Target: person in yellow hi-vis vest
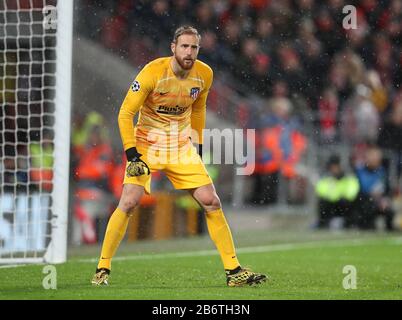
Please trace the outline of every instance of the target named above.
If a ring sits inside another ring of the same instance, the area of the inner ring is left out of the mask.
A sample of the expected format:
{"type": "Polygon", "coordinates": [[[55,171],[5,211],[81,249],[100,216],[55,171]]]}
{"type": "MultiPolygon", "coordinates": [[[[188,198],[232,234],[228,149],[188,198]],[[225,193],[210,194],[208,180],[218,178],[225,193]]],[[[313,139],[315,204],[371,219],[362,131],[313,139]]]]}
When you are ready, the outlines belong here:
{"type": "Polygon", "coordinates": [[[202,155],[203,131],[205,125],[207,96],[213,81],[213,71],[209,66],[197,59],[200,46],[200,35],[195,28],[186,26],[176,29],[171,45],[172,56],[157,59],[147,64],[136,77],[123,102],[118,119],[121,136],[127,159],[126,171],[123,190],[119,204],[109,220],[98,265],[92,283],[96,285],[107,285],[111,267],[111,261],[126,231],[130,215],[144,193],[150,193],[151,172],[159,170],[163,171],[176,189],[187,190],[205,211],[208,231],[220,254],[225,271],[228,286],[237,286],[258,284],[266,280],[266,276],[242,267],[237,258],[230,230],[222,210],[220,199],[216,193],[213,183],[196,148],[192,143],[199,145],[199,151],[202,155]],[[134,116],[139,112],[139,116],[135,128],[133,122],[134,116]]]}
{"type": "Polygon", "coordinates": [[[355,215],[354,211],[355,201],[359,192],[359,182],[356,176],[352,174],[345,174],[341,166],[341,162],[339,156],[335,155],[331,155],[327,163],[327,175],[323,176],[316,184],[316,193],[319,199],[318,210],[318,219],[317,228],[329,228],[331,220],[336,217],[342,217],[344,221],[344,228],[355,227],[355,215]]]}
{"type": "Polygon", "coordinates": [[[43,191],[50,192],[52,191],[53,167],[54,156],[53,155],[53,144],[51,140],[45,136],[43,141],[39,142],[35,142],[31,143],[29,147],[30,151],[31,167],[30,173],[31,181],[38,189],[43,191]]]}

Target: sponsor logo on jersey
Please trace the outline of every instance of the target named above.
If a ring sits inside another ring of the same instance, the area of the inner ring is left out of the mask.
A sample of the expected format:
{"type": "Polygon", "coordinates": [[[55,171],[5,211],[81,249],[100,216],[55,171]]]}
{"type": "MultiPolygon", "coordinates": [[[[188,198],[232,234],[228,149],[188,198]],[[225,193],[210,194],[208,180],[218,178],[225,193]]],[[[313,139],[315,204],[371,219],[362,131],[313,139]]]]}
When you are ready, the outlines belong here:
{"type": "Polygon", "coordinates": [[[136,92],[140,90],[140,83],[136,80],[132,83],[131,88],[131,90],[134,92],[136,92]]]}
{"type": "Polygon", "coordinates": [[[195,100],[195,98],[196,100],[200,92],[200,88],[198,87],[194,87],[190,89],[190,97],[195,100]]]}
{"type": "Polygon", "coordinates": [[[156,111],[158,113],[163,114],[174,115],[178,115],[184,113],[187,109],[187,107],[181,107],[177,105],[174,107],[169,106],[165,106],[159,105],[156,111]]]}

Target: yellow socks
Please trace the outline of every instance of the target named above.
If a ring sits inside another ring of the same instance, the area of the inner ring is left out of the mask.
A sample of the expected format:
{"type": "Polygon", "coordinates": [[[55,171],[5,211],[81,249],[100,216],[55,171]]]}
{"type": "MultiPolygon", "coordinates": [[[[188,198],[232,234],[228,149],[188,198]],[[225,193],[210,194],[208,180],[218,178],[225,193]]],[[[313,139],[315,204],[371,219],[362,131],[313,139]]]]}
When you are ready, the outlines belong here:
{"type": "Polygon", "coordinates": [[[106,231],[101,253],[101,256],[98,265],[98,269],[105,268],[111,270],[111,260],[115,253],[121,241],[124,237],[128,224],[129,220],[129,216],[118,208],[116,208],[109,220],[106,231]]]}
{"type": "Polygon", "coordinates": [[[224,216],[222,209],[218,209],[206,213],[206,218],[208,230],[211,238],[215,244],[220,254],[225,270],[232,270],[238,268],[240,265],[236,255],[233,241],[230,229],[224,216]]]}
{"type": "MultiPolygon", "coordinates": [[[[206,218],[208,230],[211,238],[215,244],[219,252],[225,269],[229,270],[237,269],[240,265],[236,255],[232,237],[229,227],[223,213],[222,209],[218,209],[206,213],[206,218]]],[[[111,260],[126,232],[129,220],[129,216],[124,212],[117,208],[113,213],[108,223],[102,248],[101,255],[98,265],[98,269],[105,268],[111,270],[111,260]]]]}

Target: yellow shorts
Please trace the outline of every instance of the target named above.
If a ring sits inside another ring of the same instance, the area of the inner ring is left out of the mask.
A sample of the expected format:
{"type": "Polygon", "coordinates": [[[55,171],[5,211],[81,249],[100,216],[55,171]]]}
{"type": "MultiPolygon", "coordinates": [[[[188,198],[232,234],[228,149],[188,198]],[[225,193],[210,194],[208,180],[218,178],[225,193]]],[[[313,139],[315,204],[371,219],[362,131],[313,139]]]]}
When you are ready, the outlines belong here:
{"type": "MultiPolygon", "coordinates": [[[[170,151],[164,152],[150,148],[137,146],[137,151],[142,154],[141,159],[147,164],[151,171],[151,173],[159,170],[164,172],[173,185],[175,189],[191,189],[213,183],[195,147],[191,144],[189,144],[175,152],[170,151]]],[[[123,184],[134,184],[144,186],[145,192],[149,194],[151,191],[151,175],[144,175],[137,177],[128,177],[125,175],[123,184]]]]}

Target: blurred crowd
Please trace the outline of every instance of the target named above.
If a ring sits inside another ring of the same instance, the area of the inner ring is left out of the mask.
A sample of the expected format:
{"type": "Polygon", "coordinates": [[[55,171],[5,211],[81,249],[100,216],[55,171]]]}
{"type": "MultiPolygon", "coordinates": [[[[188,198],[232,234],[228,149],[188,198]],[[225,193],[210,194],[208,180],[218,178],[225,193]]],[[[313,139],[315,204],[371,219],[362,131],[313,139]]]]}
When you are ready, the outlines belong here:
{"type": "MultiPolygon", "coordinates": [[[[211,0],[200,1],[178,0],[135,1],[129,0],[103,1],[99,0],[84,0],[82,6],[79,28],[81,33],[100,42],[106,47],[125,57],[135,66],[142,66],[151,60],[162,55],[170,55],[170,43],[173,31],[182,24],[195,25],[202,35],[200,59],[211,65],[217,74],[224,72],[232,76],[228,84],[245,94],[256,94],[263,97],[283,97],[289,99],[297,108],[296,115],[304,117],[313,115],[319,129],[318,138],[330,142],[347,137],[350,142],[357,142],[367,139],[374,140],[378,138],[379,127],[390,120],[392,112],[401,107],[402,55],[401,51],[402,5],[401,0],[366,0],[356,1],[332,0],[323,1],[307,0],[226,0],[221,1],[211,0]],[[351,4],[356,6],[357,29],[343,29],[343,20],[347,14],[342,12],[343,6],[351,4]]],[[[257,128],[263,124],[252,115],[247,126],[257,128]]],[[[263,114],[271,112],[268,104],[260,110],[263,114]]]]}
{"type": "MultiPolygon", "coordinates": [[[[354,172],[365,165],[366,150],[374,148],[392,155],[386,159],[397,159],[397,174],[399,178],[402,153],[402,56],[402,0],[363,0],[357,1],[331,0],[322,1],[310,0],[207,0],[203,1],[173,0],[138,1],[126,0],[81,0],[78,27],[80,34],[99,42],[105,47],[139,68],[154,58],[170,55],[170,43],[173,31],[180,25],[187,24],[195,26],[202,35],[199,59],[211,65],[218,81],[210,94],[209,109],[221,115],[234,114],[233,120],[242,128],[255,128],[257,141],[253,192],[249,200],[255,204],[273,203],[277,200],[279,176],[291,181],[299,175],[297,167],[310,146],[342,145],[349,148],[349,169],[354,172]],[[342,12],[345,5],[353,5],[356,9],[357,29],[344,28],[344,20],[348,13],[342,12]],[[232,97],[228,103],[222,96],[232,97]]],[[[393,185],[389,194],[399,193],[399,185],[393,185]]],[[[360,183],[359,192],[364,189],[360,183]]]]}

